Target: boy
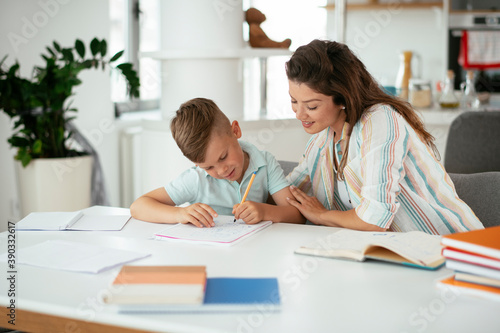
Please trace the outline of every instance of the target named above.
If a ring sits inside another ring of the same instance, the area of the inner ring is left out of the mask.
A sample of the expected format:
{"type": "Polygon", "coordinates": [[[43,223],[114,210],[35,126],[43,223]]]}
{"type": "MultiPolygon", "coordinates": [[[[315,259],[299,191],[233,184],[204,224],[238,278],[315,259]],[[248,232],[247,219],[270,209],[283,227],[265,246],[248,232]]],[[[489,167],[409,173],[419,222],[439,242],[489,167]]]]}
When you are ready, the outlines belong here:
{"type": "Polygon", "coordinates": [[[286,199],[292,195],[281,168],[274,157],[270,153],[258,150],[253,144],[237,140],[243,136],[237,120],[231,123],[212,100],[201,98],[195,98],[181,105],[170,125],[173,137],[183,154],[196,165],[165,186],[145,194],[132,203],[130,208],[132,217],[146,221],[160,223],[191,223],[198,227],[209,227],[214,226],[213,218],[220,214],[225,215],[234,214],[236,219],[241,219],[251,225],[266,219],[275,222],[305,223],[305,219],[296,208],[290,205],[286,199]],[[257,172],[246,201],[242,204],[239,204],[248,185],[253,172],[257,172]],[[270,193],[276,205],[266,204],[270,193]],[[190,204],[186,207],[175,206],[186,202],[190,204]]]}

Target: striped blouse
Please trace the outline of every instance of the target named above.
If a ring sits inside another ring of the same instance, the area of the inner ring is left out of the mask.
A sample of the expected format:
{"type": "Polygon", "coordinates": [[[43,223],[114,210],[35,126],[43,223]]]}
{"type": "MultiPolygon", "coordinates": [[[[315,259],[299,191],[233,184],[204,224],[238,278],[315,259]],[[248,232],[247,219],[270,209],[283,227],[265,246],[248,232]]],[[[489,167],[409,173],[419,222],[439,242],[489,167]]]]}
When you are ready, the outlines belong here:
{"type": "MultiPolygon", "coordinates": [[[[351,134],[347,157],[348,161],[344,170],[345,183],[350,200],[359,218],[368,223],[394,231],[403,232],[417,230],[432,234],[446,234],[484,228],[470,208],[458,197],[451,179],[428,146],[420,140],[418,135],[402,116],[389,106],[378,104],[369,109],[354,126],[351,134]]],[[[339,194],[334,166],[333,153],[340,162],[346,141],[349,125],[345,123],[340,139],[335,145],[333,129],[328,128],[310,138],[300,164],[287,176],[287,181],[315,197],[329,210],[349,210],[342,203],[339,194]]]]}

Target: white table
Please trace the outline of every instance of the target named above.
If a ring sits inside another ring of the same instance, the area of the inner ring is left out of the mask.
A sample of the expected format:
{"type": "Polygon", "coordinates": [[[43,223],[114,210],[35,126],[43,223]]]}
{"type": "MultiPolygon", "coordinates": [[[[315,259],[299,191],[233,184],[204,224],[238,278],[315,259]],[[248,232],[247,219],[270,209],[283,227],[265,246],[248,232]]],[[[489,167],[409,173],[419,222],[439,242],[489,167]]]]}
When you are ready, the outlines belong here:
{"type": "MultiPolygon", "coordinates": [[[[157,241],[150,239],[150,235],[166,226],[132,220],[119,232],[84,232],[80,231],[42,232],[16,231],[16,241],[18,249],[50,239],[59,239],[84,242],[153,253],[151,257],[133,263],[139,265],[206,265],[208,276],[278,277],[282,294],[282,310],[278,313],[265,313],[258,310],[250,313],[216,314],[176,314],[120,315],[106,307],[100,300],[120,268],[96,274],[71,273],[22,265],[17,266],[16,330],[33,330],[34,325],[41,325],[45,331],[56,331],[48,327],[61,327],[70,332],[107,331],[125,332],[136,330],[164,332],[371,332],[471,332],[500,332],[500,303],[472,297],[436,288],[436,280],[453,272],[444,268],[437,271],[429,271],[372,261],[362,263],[297,255],[292,252],[297,247],[336,230],[335,228],[286,224],[275,224],[234,246],[226,247],[157,241]]],[[[1,327],[7,326],[8,283],[6,276],[8,269],[5,263],[0,263],[3,275],[0,281],[1,327]]],[[[93,213],[112,214],[128,212],[124,209],[100,207],[91,207],[93,213]]],[[[0,252],[6,252],[7,232],[0,234],[0,252]]]]}

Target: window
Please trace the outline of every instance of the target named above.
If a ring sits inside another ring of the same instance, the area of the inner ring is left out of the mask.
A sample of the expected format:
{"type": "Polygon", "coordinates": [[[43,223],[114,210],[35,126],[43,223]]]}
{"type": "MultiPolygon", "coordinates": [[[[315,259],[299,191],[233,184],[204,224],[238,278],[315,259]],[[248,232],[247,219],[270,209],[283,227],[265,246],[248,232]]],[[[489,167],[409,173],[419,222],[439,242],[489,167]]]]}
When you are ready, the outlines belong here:
{"type": "Polygon", "coordinates": [[[156,51],[160,49],[160,35],[159,0],[139,0],[120,0],[110,0],[110,7],[111,28],[110,37],[110,55],[122,50],[126,50],[122,60],[132,62],[138,71],[141,82],[140,101],[130,101],[126,95],[126,84],[123,78],[112,74],[112,99],[115,103],[118,115],[124,112],[159,109],[159,101],[161,88],[160,63],[152,59],[139,57],[141,52],[156,51]]]}

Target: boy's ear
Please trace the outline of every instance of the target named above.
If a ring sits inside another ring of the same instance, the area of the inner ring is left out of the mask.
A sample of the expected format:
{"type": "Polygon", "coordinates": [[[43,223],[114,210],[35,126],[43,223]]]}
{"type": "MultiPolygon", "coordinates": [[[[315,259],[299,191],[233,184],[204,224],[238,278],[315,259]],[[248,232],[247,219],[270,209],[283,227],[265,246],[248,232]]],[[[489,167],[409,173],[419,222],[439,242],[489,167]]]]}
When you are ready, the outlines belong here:
{"type": "Polygon", "coordinates": [[[237,139],[241,138],[242,134],[241,128],[240,127],[238,121],[234,120],[231,125],[231,129],[233,134],[235,135],[237,139]]]}

